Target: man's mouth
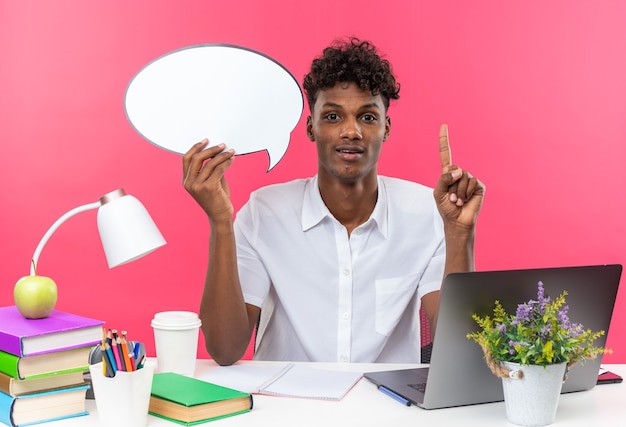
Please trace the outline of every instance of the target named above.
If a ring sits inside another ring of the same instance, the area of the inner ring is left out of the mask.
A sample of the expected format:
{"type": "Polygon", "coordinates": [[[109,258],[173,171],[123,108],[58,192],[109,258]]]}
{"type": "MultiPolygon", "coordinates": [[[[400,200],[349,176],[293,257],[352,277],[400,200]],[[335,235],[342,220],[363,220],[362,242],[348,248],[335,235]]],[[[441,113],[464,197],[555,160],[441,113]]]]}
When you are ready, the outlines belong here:
{"type": "Polygon", "coordinates": [[[363,150],[358,147],[343,147],[336,150],[340,158],[344,161],[356,161],[360,159],[363,154],[363,150]]]}
{"type": "Polygon", "coordinates": [[[364,150],[360,147],[354,146],[349,147],[345,146],[341,146],[343,147],[339,147],[335,150],[340,153],[349,154],[362,154],[364,150]]]}

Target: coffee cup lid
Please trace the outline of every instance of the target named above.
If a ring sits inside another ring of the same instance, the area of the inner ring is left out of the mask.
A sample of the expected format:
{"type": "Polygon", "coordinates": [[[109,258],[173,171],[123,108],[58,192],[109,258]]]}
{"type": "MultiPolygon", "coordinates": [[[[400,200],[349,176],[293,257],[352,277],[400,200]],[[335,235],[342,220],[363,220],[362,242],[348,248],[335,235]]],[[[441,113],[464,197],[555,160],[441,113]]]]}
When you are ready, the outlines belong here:
{"type": "Polygon", "coordinates": [[[158,329],[179,330],[200,327],[201,322],[196,313],[187,311],[168,311],[164,312],[156,313],[151,322],[151,326],[158,329]]]}

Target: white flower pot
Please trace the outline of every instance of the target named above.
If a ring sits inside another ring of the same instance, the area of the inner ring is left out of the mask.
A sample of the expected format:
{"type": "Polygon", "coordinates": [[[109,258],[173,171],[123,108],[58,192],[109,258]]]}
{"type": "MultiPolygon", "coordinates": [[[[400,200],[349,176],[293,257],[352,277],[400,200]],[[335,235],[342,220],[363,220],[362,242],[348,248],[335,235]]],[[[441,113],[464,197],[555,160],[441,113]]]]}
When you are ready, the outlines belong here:
{"type": "Polygon", "coordinates": [[[560,394],[566,371],[566,363],[543,366],[537,365],[522,365],[510,362],[501,362],[503,366],[510,370],[523,372],[523,377],[518,379],[514,378],[502,378],[507,419],[512,423],[525,426],[541,426],[548,425],[554,422],[560,394]]]}

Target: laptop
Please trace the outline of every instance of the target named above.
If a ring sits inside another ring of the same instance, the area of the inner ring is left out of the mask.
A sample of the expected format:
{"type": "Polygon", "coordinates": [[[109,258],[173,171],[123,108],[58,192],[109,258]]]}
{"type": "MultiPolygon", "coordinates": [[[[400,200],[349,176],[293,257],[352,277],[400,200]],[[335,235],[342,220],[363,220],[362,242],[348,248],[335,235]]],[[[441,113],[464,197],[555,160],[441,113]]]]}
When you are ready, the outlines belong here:
{"type": "MultiPolygon", "coordinates": [[[[485,362],[482,348],[472,340],[467,339],[466,335],[479,329],[472,317],[473,312],[481,316],[492,315],[495,300],[499,300],[508,313],[514,314],[518,304],[537,298],[537,282],[543,281],[546,296],[550,296],[552,300],[567,290],[566,303],[569,307],[568,315],[572,322],[582,323],[585,328],[595,331],[604,330],[606,334],[595,341],[597,346],[605,345],[622,270],[621,264],[479,272],[452,273],[445,278],[441,293],[436,335],[433,343],[431,361],[428,367],[391,371],[365,373],[364,377],[374,383],[382,391],[408,405],[413,404],[425,409],[432,409],[503,401],[502,380],[491,373],[485,362]]],[[[562,392],[573,392],[591,389],[597,382],[602,357],[576,364],[570,369],[567,380],[563,385],[562,392]]]]}

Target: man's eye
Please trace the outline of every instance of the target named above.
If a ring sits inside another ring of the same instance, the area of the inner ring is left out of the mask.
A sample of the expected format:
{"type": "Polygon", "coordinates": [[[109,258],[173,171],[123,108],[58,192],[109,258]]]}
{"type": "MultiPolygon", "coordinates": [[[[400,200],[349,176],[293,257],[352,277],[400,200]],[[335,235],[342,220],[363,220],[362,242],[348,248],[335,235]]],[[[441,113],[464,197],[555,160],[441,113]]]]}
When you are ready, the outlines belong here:
{"type": "Polygon", "coordinates": [[[328,120],[334,121],[338,119],[340,117],[335,113],[330,113],[328,114],[324,117],[328,120]]]}
{"type": "Polygon", "coordinates": [[[375,115],[371,114],[366,114],[361,118],[366,121],[376,121],[377,119],[377,117],[375,115]]]}

